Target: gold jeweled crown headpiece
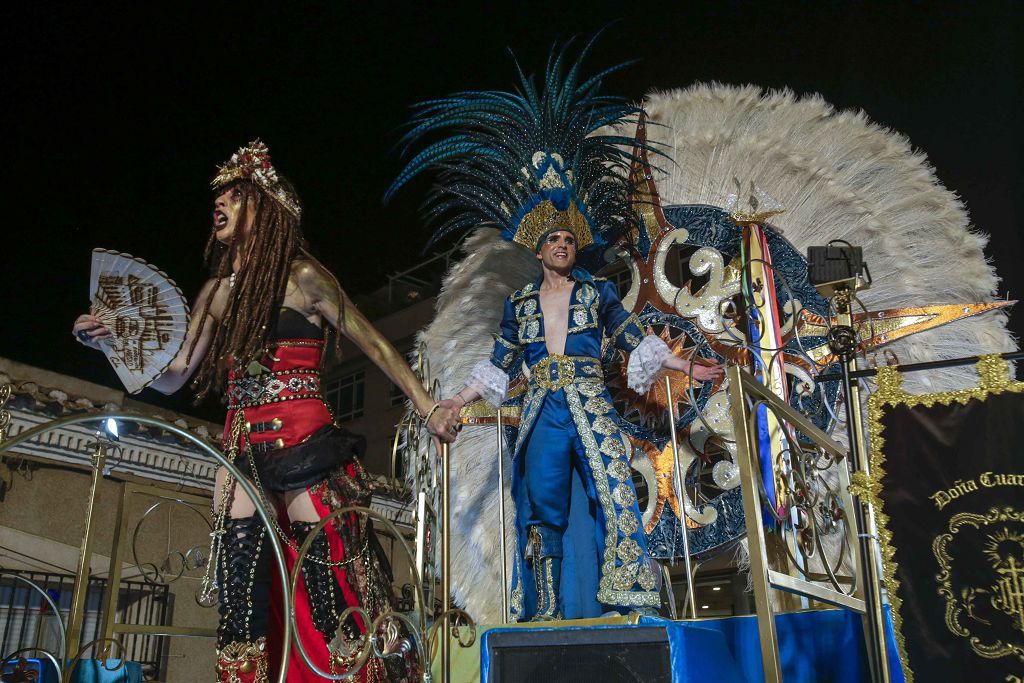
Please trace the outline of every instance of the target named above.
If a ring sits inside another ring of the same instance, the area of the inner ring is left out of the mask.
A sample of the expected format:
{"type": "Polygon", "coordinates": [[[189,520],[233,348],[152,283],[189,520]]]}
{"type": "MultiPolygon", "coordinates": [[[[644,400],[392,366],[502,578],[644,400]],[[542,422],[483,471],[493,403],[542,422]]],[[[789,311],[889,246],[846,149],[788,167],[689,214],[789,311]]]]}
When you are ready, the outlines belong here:
{"type": "Polygon", "coordinates": [[[593,243],[592,233],[585,217],[575,204],[571,202],[566,211],[559,211],[550,200],[544,200],[532,209],[518,225],[513,241],[535,251],[539,250],[541,243],[548,234],[557,230],[567,230],[575,236],[577,249],[586,248],[593,243]]]}
{"type": "Polygon", "coordinates": [[[242,147],[225,163],[218,167],[218,173],[210,184],[215,190],[240,180],[247,180],[256,184],[298,220],[301,216],[301,206],[296,196],[282,184],[278,175],[272,164],[268,148],[259,138],[242,147]]]}
{"type": "Polygon", "coordinates": [[[588,219],[580,209],[572,185],[572,171],[564,168],[564,161],[558,153],[535,152],[532,157],[530,168],[523,167],[520,172],[524,178],[534,180],[537,193],[522,209],[522,216],[517,222],[509,211],[510,224],[508,229],[512,241],[537,252],[548,234],[557,230],[567,230],[575,236],[577,249],[583,249],[593,244],[594,240],[588,219]]]}

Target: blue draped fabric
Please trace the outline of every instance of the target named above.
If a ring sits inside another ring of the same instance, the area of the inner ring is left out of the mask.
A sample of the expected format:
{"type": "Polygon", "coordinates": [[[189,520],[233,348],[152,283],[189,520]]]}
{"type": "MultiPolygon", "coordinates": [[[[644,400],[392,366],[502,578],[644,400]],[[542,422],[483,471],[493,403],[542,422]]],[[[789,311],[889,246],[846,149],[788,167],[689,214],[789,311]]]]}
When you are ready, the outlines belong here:
{"type": "Polygon", "coordinates": [[[118,670],[112,670],[120,664],[120,660],[106,660],[105,664],[100,660],[91,660],[87,659],[80,662],[76,668],[72,679],[73,683],[142,683],[143,679],[141,665],[136,662],[126,662],[118,670]]]}
{"type": "MultiPolygon", "coordinates": [[[[776,615],[776,626],[783,677],[785,683],[859,683],[870,679],[866,656],[862,616],[846,610],[820,610],[776,615]]],[[[642,617],[639,622],[644,625],[664,624],[668,630],[673,662],[673,682],[704,680],[690,677],[707,675],[714,670],[715,681],[748,681],[752,683],[764,680],[756,615],[747,616],[702,620],[697,623],[677,622],[651,617],[642,617]],[[716,663],[710,654],[700,663],[693,655],[699,653],[697,643],[691,640],[691,631],[715,630],[722,637],[728,656],[721,674],[715,669],[716,663]]],[[[886,604],[887,649],[892,683],[901,683],[905,681],[899,658],[889,608],[886,604]]]]}
{"type": "MultiPolygon", "coordinates": [[[[845,610],[820,610],[776,615],[776,624],[784,682],[789,683],[858,683],[869,680],[861,616],[845,610]]],[[[669,644],[673,683],[700,681],[719,683],[759,683],[764,680],[756,615],[748,615],[695,622],[677,622],[651,617],[641,617],[639,625],[665,627],[669,644]]],[[[897,651],[889,607],[886,606],[887,639],[891,680],[895,683],[905,682],[897,651]]],[[[481,682],[494,680],[494,672],[490,670],[489,641],[492,634],[514,630],[500,627],[484,631],[481,641],[481,682]]],[[[624,625],[596,625],[580,627],[563,626],[529,629],[533,633],[556,630],[615,629],[631,628],[624,625]]]]}

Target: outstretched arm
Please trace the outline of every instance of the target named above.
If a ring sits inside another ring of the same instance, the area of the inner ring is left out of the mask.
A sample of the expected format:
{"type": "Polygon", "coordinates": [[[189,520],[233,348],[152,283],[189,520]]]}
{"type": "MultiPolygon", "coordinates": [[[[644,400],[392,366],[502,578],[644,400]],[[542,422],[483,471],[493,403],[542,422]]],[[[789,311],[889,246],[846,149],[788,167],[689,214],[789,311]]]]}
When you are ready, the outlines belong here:
{"type": "MultiPolygon", "coordinates": [[[[227,280],[221,280],[219,287],[216,278],[206,282],[198,295],[183,345],[163,374],[151,383],[150,387],[165,394],[172,394],[186,383],[204,358],[227,301],[229,286],[227,280]],[[202,320],[208,309],[212,318],[201,325],[202,320]],[[193,350],[193,342],[198,334],[198,339],[193,350]]],[[[91,348],[100,349],[99,342],[112,336],[110,330],[91,313],[79,316],[74,323],[72,333],[80,343],[91,348]],[[89,341],[84,340],[80,335],[82,331],[89,337],[89,341]]]]}
{"type": "Polygon", "coordinates": [[[458,412],[466,404],[482,398],[496,407],[500,407],[507,393],[509,377],[517,372],[520,366],[521,348],[518,342],[518,326],[511,300],[506,298],[499,334],[494,336],[494,345],[489,359],[480,361],[473,369],[465,387],[450,399],[441,404],[458,412]]]}
{"type": "Polygon", "coordinates": [[[625,310],[612,283],[604,282],[601,293],[600,316],[605,326],[605,332],[616,347],[630,354],[627,370],[629,388],[640,394],[645,394],[664,368],[683,372],[696,381],[712,380],[721,376],[725,370],[719,365],[700,359],[694,354],[687,358],[677,357],[659,336],[645,334],[637,316],[625,310]]]}
{"type": "Polygon", "coordinates": [[[420,416],[430,415],[428,430],[443,441],[452,442],[459,416],[443,406],[431,412],[435,403],[415,375],[405,360],[390,342],[372,325],[347,296],[330,273],[320,265],[310,261],[304,261],[297,265],[294,272],[297,282],[319,314],[349,339],[395,383],[412,402],[420,416]]]}

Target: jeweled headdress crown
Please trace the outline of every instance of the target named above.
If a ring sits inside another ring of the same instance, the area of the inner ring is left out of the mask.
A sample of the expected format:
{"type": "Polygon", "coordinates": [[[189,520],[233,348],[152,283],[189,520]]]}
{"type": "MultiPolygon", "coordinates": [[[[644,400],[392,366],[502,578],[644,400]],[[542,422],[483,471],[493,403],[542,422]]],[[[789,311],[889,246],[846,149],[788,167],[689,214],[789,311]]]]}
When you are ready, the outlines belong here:
{"type": "Polygon", "coordinates": [[[259,138],[242,147],[225,163],[218,167],[218,173],[210,184],[215,190],[240,180],[247,180],[256,184],[297,219],[301,219],[301,205],[295,195],[282,183],[271,161],[268,147],[259,138]]]}
{"type": "Polygon", "coordinates": [[[402,143],[405,151],[426,138],[434,140],[411,158],[385,195],[385,202],[402,186],[424,170],[437,170],[438,182],[426,201],[428,219],[440,221],[431,242],[486,224],[500,229],[504,238],[536,251],[546,235],[556,229],[570,230],[576,237],[581,259],[604,250],[627,226],[633,215],[628,206],[628,169],[633,157],[634,138],[597,132],[604,127],[628,122],[641,110],[624,99],[600,94],[603,79],[627,64],[611,67],[586,80],[581,77],[582,62],[598,36],[594,36],[571,63],[566,54],[569,44],[551,50],[541,89],[518,68],[517,91],[469,91],[419,104],[402,143]]]}

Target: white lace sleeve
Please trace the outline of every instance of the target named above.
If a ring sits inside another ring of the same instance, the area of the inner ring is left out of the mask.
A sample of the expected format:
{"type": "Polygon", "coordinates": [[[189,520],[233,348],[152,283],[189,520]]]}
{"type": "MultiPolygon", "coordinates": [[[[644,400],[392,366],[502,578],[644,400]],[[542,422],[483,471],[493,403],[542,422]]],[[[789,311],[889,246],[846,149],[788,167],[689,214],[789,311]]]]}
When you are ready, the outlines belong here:
{"type": "Polygon", "coordinates": [[[673,355],[667,344],[659,336],[647,335],[633,351],[630,355],[627,367],[628,387],[641,395],[645,394],[660,374],[664,360],[673,355]]]}
{"type": "Polygon", "coordinates": [[[503,403],[508,387],[508,375],[494,365],[488,360],[482,360],[474,366],[466,385],[478,392],[485,401],[496,407],[503,403]]]}

